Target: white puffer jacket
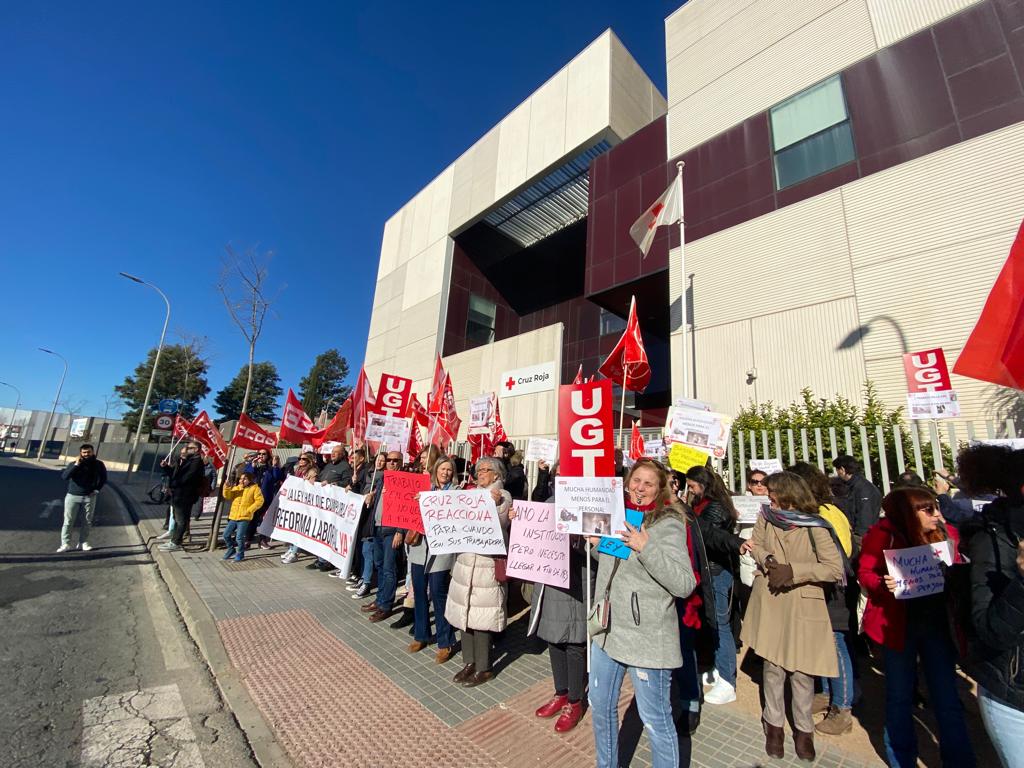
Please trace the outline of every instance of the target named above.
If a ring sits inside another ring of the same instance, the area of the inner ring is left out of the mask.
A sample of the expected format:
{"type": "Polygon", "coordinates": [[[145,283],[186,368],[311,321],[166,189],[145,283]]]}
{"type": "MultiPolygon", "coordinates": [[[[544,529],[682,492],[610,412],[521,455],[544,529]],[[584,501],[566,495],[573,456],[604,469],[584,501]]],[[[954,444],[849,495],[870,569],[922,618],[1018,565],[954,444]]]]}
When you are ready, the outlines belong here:
{"type": "MultiPolygon", "coordinates": [[[[499,632],[505,629],[507,622],[506,600],[507,592],[506,585],[495,580],[494,557],[472,553],[459,553],[452,569],[445,613],[445,617],[452,626],[461,630],[468,629],[499,632]]],[[[511,505],[511,497],[500,481],[489,486],[486,490],[497,489],[502,493],[502,500],[497,509],[502,528],[507,541],[509,523],[508,513],[511,505]]]]}

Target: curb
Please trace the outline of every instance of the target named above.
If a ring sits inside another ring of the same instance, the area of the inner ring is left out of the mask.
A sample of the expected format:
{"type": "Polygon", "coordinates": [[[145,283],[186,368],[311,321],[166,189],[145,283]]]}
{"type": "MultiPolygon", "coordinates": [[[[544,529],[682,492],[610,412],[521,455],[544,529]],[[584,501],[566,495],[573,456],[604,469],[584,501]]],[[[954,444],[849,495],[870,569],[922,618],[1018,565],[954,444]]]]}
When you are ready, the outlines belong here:
{"type": "MultiPolygon", "coordinates": [[[[232,664],[221,641],[215,621],[184,572],[172,556],[152,550],[151,554],[186,626],[211,672],[214,682],[246,737],[256,760],[262,768],[295,768],[294,764],[277,741],[276,736],[251,698],[238,671],[232,664]]],[[[157,520],[140,518],[137,511],[137,502],[117,483],[108,480],[108,484],[119,496],[134,520],[147,547],[151,546],[152,539],[162,531],[157,520]]]]}

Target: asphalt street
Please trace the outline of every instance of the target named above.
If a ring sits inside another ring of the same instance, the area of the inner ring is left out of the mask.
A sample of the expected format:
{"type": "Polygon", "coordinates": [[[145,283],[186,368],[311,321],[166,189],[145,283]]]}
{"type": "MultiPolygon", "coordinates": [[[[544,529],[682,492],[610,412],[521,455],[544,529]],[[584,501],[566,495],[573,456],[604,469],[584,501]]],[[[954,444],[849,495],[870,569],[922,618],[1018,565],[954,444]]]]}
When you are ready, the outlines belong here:
{"type": "Polygon", "coordinates": [[[226,709],[127,510],[112,487],[100,493],[90,552],[72,551],[57,555],[65,486],[57,471],[6,458],[0,462],[0,664],[4,678],[0,700],[0,765],[16,768],[147,766],[201,767],[257,765],[232,713],[226,709]]]}

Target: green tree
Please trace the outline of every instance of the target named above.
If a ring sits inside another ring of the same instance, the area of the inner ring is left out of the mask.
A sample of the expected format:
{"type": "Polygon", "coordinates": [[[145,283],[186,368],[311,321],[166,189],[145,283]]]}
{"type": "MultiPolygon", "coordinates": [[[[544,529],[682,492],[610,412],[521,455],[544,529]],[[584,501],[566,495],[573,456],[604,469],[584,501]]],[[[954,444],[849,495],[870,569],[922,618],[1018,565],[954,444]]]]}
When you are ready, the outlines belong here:
{"type": "MultiPolygon", "coordinates": [[[[283,393],[279,385],[280,379],[274,364],[270,362],[259,362],[252,365],[251,384],[246,415],[255,420],[261,422],[271,422],[275,419],[278,408],[277,398],[283,393]]],[[[229,384],[215,395],[214,405],[220,420],[236,420],[242,414],[250,372],[250,366],[246,364],[229,384]]]]}
{"type": "MultiPolygon", "coordinates": [[[[197,412],[197,403],[210,392],[206,377],[208,366],[207,360],[190,345],[165,345],[161,354],[150,402],[152,407],[162,399],[174,399],[178,401],[180,414],[191,420],[197,412]]],[[[156,347],[149,351],[146,359],[136,367],[132,375],[126,376],[123,383],[113,388],[124,403],[125,411],[121,420],[129,431],[134,431],[138,424],[139,413],[143,403],[156,355],[156,347]]]]}
{"type": "Polygon", "coordinates": [[[332,412],[338,409],[351,392],[351,387],[343,385],[348,376],[349,369],[346,359],[335,349],[330,349],[317,356],[315,361],[308,374],[299,381],[299,397],[307,414],[316,419],[321,410],[326,409],[332,412]]]}

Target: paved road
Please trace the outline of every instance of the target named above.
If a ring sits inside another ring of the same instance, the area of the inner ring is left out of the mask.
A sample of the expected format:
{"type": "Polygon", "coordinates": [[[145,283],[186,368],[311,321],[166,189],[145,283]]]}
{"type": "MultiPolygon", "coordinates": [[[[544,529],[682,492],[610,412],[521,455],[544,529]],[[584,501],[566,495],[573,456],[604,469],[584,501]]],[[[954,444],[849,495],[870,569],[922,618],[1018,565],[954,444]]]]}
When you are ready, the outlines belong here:
{"type": "Polygon", "coordinates": [[[23,462],[3,460],[0,464],[0,662],[4,680],[0,702],[0,764],[14,768],[157,766],[196,768],[204,766],[256,766],[248,746],[231,713],[224,706],[135,527],[113,488],[100,493],[90,554],[77,551],[57,555],[64,486],[56,470],[35,468],[23,462]]]}

